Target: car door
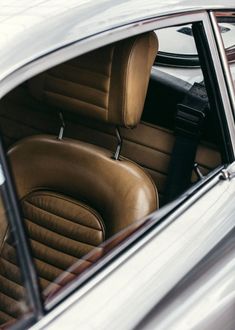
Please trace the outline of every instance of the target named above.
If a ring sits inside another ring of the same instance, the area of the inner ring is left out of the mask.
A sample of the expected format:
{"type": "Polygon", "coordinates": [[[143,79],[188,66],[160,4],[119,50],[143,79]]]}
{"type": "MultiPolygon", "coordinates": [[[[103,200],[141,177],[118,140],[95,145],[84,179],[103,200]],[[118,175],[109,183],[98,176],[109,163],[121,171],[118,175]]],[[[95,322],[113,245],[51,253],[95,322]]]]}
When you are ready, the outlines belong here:
{"type": "MultiPolygon", "coordinates": [[[[25,284],[31,305],[29,322],[36,324],[31,329],[83,328],[88,329],[94,328],[103,329],[158,328],[181,329],[182,324],[196,329],[199,325],[204,326],[203,322],[206,318],[211,327],[217,326],[213,319],[208,321],[208,315],[213,314],[218,305],[211,301],[212,292],[204,286],[203,279],[212,286],[216,282],[218,293],[221,283],[213,273],[219,271],[221,266],[226,271],[218,275],[220,279],[226,278],[223,300],[228,301],[227,293],[235,287],[229,275],[233,268],[231,261],[233,256],[231,248],[233,234],[235,205],[234,201],[235,183],[233,179],[235,168],[234,162],[235,132],[233,113],[233,91],[227,87],[231,80],[230,74],[222,69],[227,65],[217,46],[218,41],[214,36],[211,14],[205,11],[196,12],[153,19],[147,19],[139,25],[132,24],[119,30],[111,30],[99,35],[99,44],[115,41],[121,38],[148,31],[191,24],[195,32],[195,41],[200,57],[208,95],[219,122],[219,128],[223,146],[223,162],[171,202],[147,218],[145,224],[119,243],[70,285],[66,285],[56,296],[43,305],[37,285],[37,275],[30,254],[23,224],[17,211],[12,214],[12,223],[15,233],[17,250],[24,249],[20,258],[25,284]],[[187,324],[194,310],[192,308],[193,302],[198,310],[204,310],[195,314],[192,324],[187,324]],[[206,292],[208,299],[207,310],[201,304],[206,292]],[[217,260],[211,267],[213,257],[217,260]],[[178,302],[184,300],[182,306],[178,302]],[[230,249],[226,248],[229,241],[230,249]],[[195,276],[199,277],[195,282],[195,276]]],[[[15,195],[11,191],[13,187],[2,152],[0,159],[3,169],[4,183],[8,184],[8,191],[5,199],[13,210],[18,210],[15,195]]],[[[30,64],[28,69],[33,68],[37,73],[42,71],[41,59],[30,64]]],[[[16,81],[22,79],[23,74],[30,75],[24,66],[22,73],[19,69],[16,81]]],[[[79,52],[85,52],[92,47],[92,40],[87,39],[87,45],[79,52]]],[[[51,55],[60,63],[63,50],[51,55]]],[[[44,58],[44,68],[49,68],[51,59],[44,58]]],[[[229,305],[223,304],[231,310],[234,301],[232,296],[229,305]]],[[[228,312],[223,324],[232,317],[228,312]]],[[[30,325],[18,323],[20,329],[30,325]]]]}

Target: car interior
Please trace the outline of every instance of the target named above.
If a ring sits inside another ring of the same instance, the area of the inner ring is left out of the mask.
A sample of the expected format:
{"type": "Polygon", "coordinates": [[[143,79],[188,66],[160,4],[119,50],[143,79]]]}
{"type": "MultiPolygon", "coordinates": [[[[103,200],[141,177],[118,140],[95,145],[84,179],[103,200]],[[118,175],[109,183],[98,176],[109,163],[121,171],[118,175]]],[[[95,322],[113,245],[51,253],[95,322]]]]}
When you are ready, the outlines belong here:
{"type": "MultiPolygon", "coordinates": [[[[123,40],[75,58],[50,69],[23,83],[5,96],[0,102],[0,128],[14,179],[42,291],[63,272],[91,251],[99,249],[99,245],[126,227],[135,223],[164,205],[167,200],[166,184],[175,140],[175,118],[178,104],[184,99],[188,91],[184,84],[179,85],[178,80],[152,69],[157,57],[158,41],[155,32],[149,32],[123,40]]],[[[18,318],[22,311],[14,303],[22,298],[22,286],[16,258],[9,231],[3,223],[5,229],[1,239],[0,296],[0,323],[4,324],[18,318]]],[[[222,163],[221,144],[216,115],[211,111],[206,120],[194,162],[198,164],[196,170],[191,169],[191,185],[201,178],[196,175],[198,170],[203,176],[222,163]]],[[[68,273],[72,280],[77,275],[68,273]]],[[[85,260],[88,265],[93,261],[85,260]]]]}

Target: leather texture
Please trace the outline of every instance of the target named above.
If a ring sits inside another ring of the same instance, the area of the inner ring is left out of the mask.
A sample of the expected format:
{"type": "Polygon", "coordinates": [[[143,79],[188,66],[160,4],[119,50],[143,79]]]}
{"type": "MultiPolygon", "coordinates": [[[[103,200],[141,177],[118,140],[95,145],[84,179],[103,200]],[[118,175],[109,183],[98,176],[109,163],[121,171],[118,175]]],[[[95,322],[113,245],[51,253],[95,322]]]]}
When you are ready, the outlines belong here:
{"type": "Polygon", "coordinates": [[[27,226],[28,232],[30,238],[34,256],[37,260],[39,273],[42,275],[45,269],[46,280],[53,281],[61,272],[61,270],[66,270],[71,265],[104,241],[105,235],[105,231],[101,217],[93,210],[84,204],[63,195],[48,191],[38,191],[28,194],[22,201],[23,212],[27,226]]]}
{"type": "Polygon", "coordinates": [[[0,317],[0,324],[11,321],[21,317],[24,312],[24,288],[23,290],[21,275],[17,261],[15,249],[9,240],[8,233],[4,240],[4,244],[2,245],[0,263],[0,302],[1,306],[0,317]]]}
{"type": "Polygon", "coordinates": [[[93,250],[92,252],[85,256],[83,260],[78,262],[74,264],[69,268],[67,272],[61,274],[56,280],[56,286],[55,282],[51,283],[44,291],[45,302],[48,303],[71,281],[71,274],[76,274],[77,277],[85,271],[89,267],[91,263],[95,263],[100,260],[101,257],[106,255],[121,243],[133,234],[142,227],[147,226],[151,220],[147,221],[145,218],[135,222],[133,225],[132,225],[118,233],[118,235],[113,236],[110,240],[106,241],[101,245],[99,250],[93,250]],[[83,262],[87,260],[89,262],[83,262]]]}
{"type": "MultiPolygon", "coordinates": [[[[106,237],[109,237],[125,227],[155,210],[158,206],[156,189],[149,175],[142,170],[138,165],[125,159],[118,161],[112,160],[112,153],[105,149],[82,142],[77,141],[70,139],[59,140],[55,137],[41,135],[22,140],[13,147],[8,153],[16,183],[18,194],[20,200],[24,199],[27,195],[35,191],[53,191],[65,196],[69,196],[76,200],[81,201],[96,211],[103,222],[106,229],[106,237]]],[[[61,208],[60,215],[63,207],[61,208]]]]}
{"type": "Polygon", "coordinates": [[[110,123],[121,126],[130,127],[136,126],[140,119],[142,113],[149,80],[151,68],[157,53],[158,47],[157,36],[153,32],[136,36],[99,49],[74,59],[58,66],[34,78],[29,81],[29,87],[33,96],[42,102],[54,106],[56,110],[68,111],[104,122],[110,123]]]}
{"type": "MultiPolygon", "coordinates": [[[[121,154],[127,158],[141,165],[151,176],[158,190],[160,205],[164,195],[165,184],[168,172],[168,167],[175,138],[173,131],[146,122],[142,122],[132,129],[121,128],[121,133],[123,140],[123,146],[121,154]]],[[[1,101],[0,105],[1,129],[6,145],[9,146],[26,136],[43,133],[58,134],[60,125],[58,114],[45,104],[41,104],[31,97],[26,88],[19,87],[1,101]]],[[[96,145],[104,147],[112,151],[116,149],[116,139],[114,131],[114,127],[110,127],[103,123],[99,123],[91,120],[81,118],[77,121],[65,116],[66,127],[65,128],[65,135],[70,138],[77,139],[96,145]]],[[[221,156],[216,146],[203,140],[199,145],[197,150],[196,161],[203,174],[207,174],[209,171],[222,163],[221,156]]],[[[196,180],[194,173],[192,173],[192,182],[196,180]]]]}
{"type": "MultiPolygon", "coordinates": [[[[64,195],[45,190],[41,190],[28,194],[22,201],[23,212],[37,270],[43,290],[63,272],[68,273],[69,267],[83,258],[83,256],[94,250],[99,250],[98,246],[105,240],[105,230],[103,222],[97,212],[86,205],[64,195]]],[[[74,278],[76,274],[73,272],[69,272],[69,276],[70,280],[74,278]]],[[[89,266],[90,262],[87,259],[82,266],[89,266]]]]}
{"type": "Polygon", "coordinates": [[[0,217],[1,221],[0,226],[0,244],[1,242],[0,251],[0,304],[1,308],[0,313],[0,324],[11,322],[23,315],[24,309],[24,291],[17,261],[15,248],[10,239],[9,231],[8,226],[8,221],[6,217],[6,212],[1,197],[0,200],[0,217]]]}

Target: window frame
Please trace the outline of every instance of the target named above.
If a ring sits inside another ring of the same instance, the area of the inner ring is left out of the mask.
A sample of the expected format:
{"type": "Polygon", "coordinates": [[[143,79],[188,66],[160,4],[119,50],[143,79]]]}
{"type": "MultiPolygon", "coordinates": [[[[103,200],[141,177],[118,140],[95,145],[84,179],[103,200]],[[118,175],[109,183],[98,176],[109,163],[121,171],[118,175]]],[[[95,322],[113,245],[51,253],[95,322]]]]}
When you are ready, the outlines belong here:
{"type": "MultiPolygon", "coordinates": [[[[233,114],[233,121],[235,117],[235,90],[232,78],[231,72],[229,67],[228,58],[225,50],[224,45],[222,38],[217,20],[217,14],[226,13],[226,11],[222,10],[218,10],[216,11],[211,11],[210,13],[210,17],[211,23],[215,37],[215,41],[216,41],[219,52],[219,55],[222,68],[224,72],[225,80],[226,85],[228,90],[228,94],[233,114]]],[[[235,9],[232,11],[235,12],[235,9]]]]}
{"type": "Polygon", "coordinates": [[[16,192],[8,162],[6,158],[1,135],[0,138],[0,187],[4,206],[7,211],[7,218],[16,247],[17,260],[18,260],[22,278],[22,285],[25,291],[25,298],[27,301],[29,310],[26,312],[26,316],[23,315],[13,326],[16,329],[24,329],[30,325],[40,320],[45,314],[43,303],[41,297],[36,269],[33,260],[31,250],[24,225],[18,200],[16,196],[16,192]]]}
{"type": "MultiPolygon", "coordinates": [[[[196,68],[200,67],[200,65],[199,58],[197,54],[185,54],[173,52],[169,52],[162,50],[161,49],[158,53],[158,58],[156,64],[160,66],[174,67],[177,68],[196,68]]],[[[225,50],[228,60],[229,64],[231,60],[231,63],[235,62],[235,48],[234,46],[230,52],[230,48],[225,48],[225,50]]],[[[192,30],[191,28],[191,32],[190,36],[192,36],[192,30]]],[[[219,28],[221,32],[221,27],[219,27],[219,28]]],[[[179,32],[180,34],[180,31],[176,31],[179,32]]]]}

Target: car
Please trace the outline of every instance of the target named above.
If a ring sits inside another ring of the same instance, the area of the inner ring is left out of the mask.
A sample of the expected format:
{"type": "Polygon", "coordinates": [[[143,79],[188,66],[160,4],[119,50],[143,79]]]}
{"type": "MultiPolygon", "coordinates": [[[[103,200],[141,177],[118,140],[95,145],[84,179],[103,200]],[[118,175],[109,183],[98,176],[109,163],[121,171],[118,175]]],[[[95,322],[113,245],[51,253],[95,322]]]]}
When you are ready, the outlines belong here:
{"type": "Polygon", "coordinates": [[[235,228],[234,224],[235,210],[235,75],[235,8],[233,0],[191,0],[140,1],[136,0],[64,1],[60,0],[8,1],[0,0],[1,59],[0,64],[0,195],[1,209],[0,325],[2,329],[193,329],[235,329],[235,228]]]}

